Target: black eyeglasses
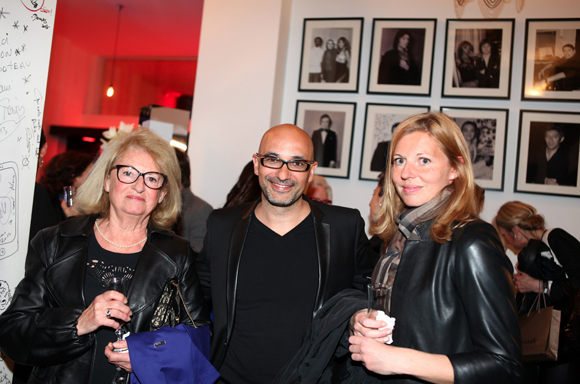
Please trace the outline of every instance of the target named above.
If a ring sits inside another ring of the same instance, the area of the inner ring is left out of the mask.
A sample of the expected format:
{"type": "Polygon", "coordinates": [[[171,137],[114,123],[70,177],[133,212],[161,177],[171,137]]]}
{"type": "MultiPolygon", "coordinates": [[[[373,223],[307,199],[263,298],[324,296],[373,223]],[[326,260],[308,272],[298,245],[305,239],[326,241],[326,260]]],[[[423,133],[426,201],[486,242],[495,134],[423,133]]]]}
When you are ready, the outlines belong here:
{"type": "Polygon", "coordinates": [[[275,169],[281,169],[285,164],[290,171],[300,172],[304,172],[308,171],[310,167],[314,162],[303,160],[293,160],[285,161],[279,158],[272,156],[256,153],[255,155],[259,158],[262,165],[268,168],[275,169]]]}
{"type": "Polygon", "coordinates": [[[151,172],[141,173],[133,167],[125,165],[115,165],[108,171],[117,170],[117,177],[120,182],[127,184],[131,184],[137,181],[140,176],[143,176],[144,183],[148,188],[152,189],[157,190],[162,188],[166,180],[167,176],[161,173],[157,172],[151,172]]]}

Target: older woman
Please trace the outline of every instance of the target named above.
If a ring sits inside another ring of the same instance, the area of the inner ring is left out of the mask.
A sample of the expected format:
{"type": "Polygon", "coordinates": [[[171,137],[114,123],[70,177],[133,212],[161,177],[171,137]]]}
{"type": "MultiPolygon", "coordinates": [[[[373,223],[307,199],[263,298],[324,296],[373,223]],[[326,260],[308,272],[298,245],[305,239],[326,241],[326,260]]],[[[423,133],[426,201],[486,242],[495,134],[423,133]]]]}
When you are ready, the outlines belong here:
{"type": "MultiPolygon", "coordinates": [[[[0,348],[16,362],[34,366],[31,381],[47,383],[111,383],[114,379],[123,383],[128,372],[132,372],[130,353],[117,353],[112,350],[127,348],[126,340],[116,341],[115,332],[122,324],[129,333],[149,331],[154,308],[168,279],[175,278],[179,283],[185,303],[195,322],[204,325],[210,322],[194,265],[194,255],[188,243],[167,230],[175,221],[180,209],[180,171],[173,149],[163,140],[146,129],[139,129],[110,143],[95,164],[87,180],[80,189],[77,200],[80,216],[39,232],[31,242],[26,262],[26,274],[16,289],[11,305],[0,317],[0,348]],[[105,280],[109,277],[126,277],[131,282],[126,295],[105,288],[105,280]]],[[[186,316],[181,322],[190,323],[186,316]]]]}
{"type": "Polygon", "coordinates": [[[474,179],[468,149],[458,126],[448,117],[440,113],[425,113],[407,119],[399,125],[392,140],[380,214],[385,218],[376,230],[390,244],[375,268],[372,280],[392,287],[391,301],[386,305],[397,322],[393,330],[386,328],[387,323],[368,316],[366,310],[355,313],[351,320],[352,334],[349,340],[353,360],[363,362],[367,369],[382,376],[399,375],[395,377],[380,377],[390,382],[405,383],[417,382],[460,383],[519,382],[521,371],[519,342],[520,333],[517,321],[511,277],[512,268],[495,229],[479,219],[474,197],[474,179]],[[394,341],[390,346],[384,343],[391,332],[394,341]]]}
{"type": "MultiPolygon", "coordinates": [[[[577,336],[580,332],[577,321],[570,318],[578,318],[580,314],[571,309],[570,298],[575,296],[577,301],[580,288],[580,242],[561,228],[546,229],[544,219],[533,206],[517,201],[511,201],[503,205],[499,210],[495,219],[498,230],[506,244],[518,252],[527,247],[531,240],[541,241],[549,247],[552,261],[558,265],[563,272],[551,280],[544,280],[539,276],[531,277],[532,272],[555,276],[553,267],[546,271],[528,270],[524,271],[520,270],[514,276],[514,280],[518,289],[518,300],[530,304],[539,292],[547,293],[548,306],[552,305],[562,311],[558,360],[554,362],[534,364],[525,364],[525,374],[523,383],[545,384],[552,383],[576,383],[580,374],[580,349],[577,345],[577,336]],[[566,349],[572,339],[575,347],[566,349]],[[532,296],[525,299],[526,293],[532,296]]],[[[527,313],[529,307],[522,306],[520,313],[527,313]]],[[[519,265],[523,270],[525,265],[519,265]]]]}

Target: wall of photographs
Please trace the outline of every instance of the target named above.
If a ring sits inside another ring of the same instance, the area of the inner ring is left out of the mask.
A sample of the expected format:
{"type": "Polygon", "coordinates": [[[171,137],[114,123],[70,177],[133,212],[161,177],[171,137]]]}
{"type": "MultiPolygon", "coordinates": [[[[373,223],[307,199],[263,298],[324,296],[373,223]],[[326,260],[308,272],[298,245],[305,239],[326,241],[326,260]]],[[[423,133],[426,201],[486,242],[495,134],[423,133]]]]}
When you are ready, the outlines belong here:
{"type": "MultiPolygon", "coordinates": [[[[336,132],[336,144],[340,151],[319,143],[319,151],[331,151],[334,157],[316,172],[326,176],[333,188],[359,191],[362,181],[371,193],[385,161],[385,153],[396,125],[406,117],[429,110],[443,111],[457,122],[469,143],[478,184],[486,189],[485,219],[491,220],[500,205],[509,200],[523,200],[539,207],[575,203],[580,193],[579,154],[580,108],[580,53],[569,49],[580,44],[580,7],[572,2],[559,2],[563,9],[544,12],[528,3],[521,13],[507,10],[507,4],[498,19],[486,19],[469,14],[460,19],[454,16],[451,1],[447,11],[411,13],[430,17],[409,18],[410,13],[394,12],[371,12],[366,8],[359,13],[354,6],[343,18],[335,10],[326,17],[319,9],[310,13],[296,6],[292,22],[288,52],[283,119],[294,122],[309,132],[336,132]],[[553,131],[564,137],[555,153],[545,160],[538,153],[555,152],[547,147],[553,131]],[[356,110],[352,120],[335,120],[326,110],[332,106],[332,113],[345,108],[356,110]],[[348,61],[348,75],[344,75],[344,62],[348,61]],[[540,19],[537,15],[547,15],[551,18],[540,19]],[[305,112],[311,115],[304,121],[305,112]]],[[[334,194],[338,204],[351,206],[353,193],[347,193],[344,201],[340,201],[340,194],[334,194]]],[[[448,6],[442,0],[439,9],[448,6]]],[[[359,210],[365,215],[366,205],[359,210]]]]}

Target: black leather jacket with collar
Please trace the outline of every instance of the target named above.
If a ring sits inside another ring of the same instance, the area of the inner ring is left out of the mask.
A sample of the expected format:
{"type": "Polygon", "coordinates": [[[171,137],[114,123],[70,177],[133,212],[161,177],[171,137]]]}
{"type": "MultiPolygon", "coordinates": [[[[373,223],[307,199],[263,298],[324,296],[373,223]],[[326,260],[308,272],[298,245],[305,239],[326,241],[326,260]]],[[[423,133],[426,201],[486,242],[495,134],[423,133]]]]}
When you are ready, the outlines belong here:
{"type": "MultiPolygon", "coordinates": [[[[80,216],[41,231],[31,241],[26,261],[25,276],[16,289],[11,305],[0,317],[0,348],[13,360],[20,363],[35,366],[29,383],[89,383],[95,353],[103,353],[95,349],[95,338],[93,334],[78,336],[76,328],[77,320],[81,314],[89,305],[84,298],[84,286],[88,254],[88,241],[93,234],[94,216],[80,216]]],[[[133,313],[130,325],[132,333],[148,331],[154,307],[168,278],[174,277],[178,280],[187,306],[197,325],[208,325],[210,320],[195,267],[195,255],[187,241],[168,231],[154,229],[150,227],[148,231],[148,239],[141,252],[127,296],[129,305],[133,313]]],[[[184,322],[191,323],[187,317],[184,322]]]]}

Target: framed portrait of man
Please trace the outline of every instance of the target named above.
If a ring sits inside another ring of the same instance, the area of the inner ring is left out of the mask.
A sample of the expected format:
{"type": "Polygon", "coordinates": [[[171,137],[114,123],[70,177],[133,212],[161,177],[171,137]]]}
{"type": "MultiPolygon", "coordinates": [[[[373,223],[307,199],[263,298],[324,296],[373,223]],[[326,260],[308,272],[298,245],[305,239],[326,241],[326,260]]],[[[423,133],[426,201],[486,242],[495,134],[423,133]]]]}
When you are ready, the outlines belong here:
{"type": "Polygon", "coordinates": [[[429,106],[420,106],[367,103],[366,108],[363,144],[359,179],[376,181],[380,173],[386,169],[387,158],[393,133],[401,122],[407,118],[420,113],[429,112],[429,106]]]}
{"type": "Polygon", "coordinates": [[[360,59],[360,54],[362,39],[363,18],[329,18],[325,19],[304,19],[304,25],[299,82],[299,91],[352,92],[358,92],[358,86],[360,59]]]}
{"type": "Polygon", "coordinates": [[[373,19],[372,49],[369,67],[369,77],[367,93],[372,94],[391,94],[430,95],[431,87],[431,80],[436,23],[436,19],[373,19]]]}
{"type": "Polygon", "coordinates": [[[343,178],[349,178],[349,174],[356,103],[350,103],[317,101],[297,100],[295,124],[309,134],[313,141],[314,153],[314,160],[318,163],[317,174],[324,176],[343,178]]]}
{"type": "Polygon", "coordinates": [[[508,109],[487,109],[473,108],[441,107],[441,111],[454,120],[460,128],[468,147],[473,168],[476,184],[485,189],[503,191],[508,113],[508,109]]]}
{"type": "Polygon", "coordinates": [[[580,52],[576,49],[580,43],[580,19],[527,19],[526,24],[526,34],[524,72],[522,92],[522,100],[531,100],[570,101],[575,102],[580,101],[580,52]]]}
{"type": "Polygon", "coordinates": [[[496,98],[501,99],[508,99],[510,94],[511,70],[513,43],[514,19],[497,19],[495,20],[447,20],[446,50],[444,64],[444,76],[442,92],[442,97],[496,98]]]}
{"type": "Polygon", "coordinates": [[[580,197],[579,166],[580,120],[580,113],[530,111],[523,109],[520,113],[520,127],[519,131],[515,191],[533,193],[573,196],[580,197]]]}

